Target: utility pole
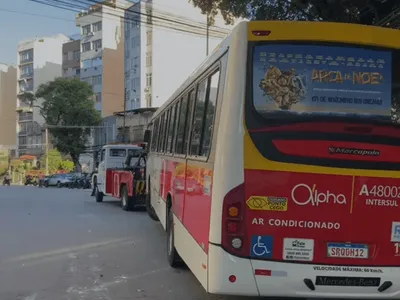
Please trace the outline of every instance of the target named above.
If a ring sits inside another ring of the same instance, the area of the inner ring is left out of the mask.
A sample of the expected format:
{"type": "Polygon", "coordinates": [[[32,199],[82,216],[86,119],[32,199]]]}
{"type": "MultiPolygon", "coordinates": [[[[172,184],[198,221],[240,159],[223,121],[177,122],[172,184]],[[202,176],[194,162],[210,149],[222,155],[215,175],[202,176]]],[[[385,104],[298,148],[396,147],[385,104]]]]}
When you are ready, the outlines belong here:
{"type": "Polygon", "coordinates": [[[125,135],[126,127],[125,129],[126,123],[126,111],[127,91],[126,87],[125,86],[124,93],[124,105],[123,122],[123,143],[125,143],[125,135]]]}
{"type": "Polygon", "coordinates": [[[206,56],[208,56],[209,52],[209,22],[210,24],[209,19],[209,13],[207,13],[206,29],[206,56]]]}
{"type": "Polygon", "coordinates": [[[49,161],[48,157],[49,151],[49,141],[48,128],[46,125],[45,130],[45,145],[46,149],[45,147],[46,163],[46,176],[49,175],[49,161]]]}

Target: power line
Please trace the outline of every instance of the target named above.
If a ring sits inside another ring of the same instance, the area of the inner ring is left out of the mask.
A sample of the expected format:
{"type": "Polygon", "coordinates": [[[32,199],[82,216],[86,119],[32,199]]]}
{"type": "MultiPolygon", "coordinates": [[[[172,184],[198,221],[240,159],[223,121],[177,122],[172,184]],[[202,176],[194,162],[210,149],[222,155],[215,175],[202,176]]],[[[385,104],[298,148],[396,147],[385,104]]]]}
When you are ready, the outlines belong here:
{"type": "MultiPolygon", "coordinates": [[[[185,29],[183,28],[167,26],[168,24],[158,24],[153,21],[151,26],[170,29],[181,32],[198,35],[204,36],[206,34],[194,31],[194,29],[202,31],[206,29],[200,26],[173,20],[166,18],[155,16],[150,15],[152,14],[147,14],[140,12],[135,12],[129,11],[123,8],[117,8],[132,15],[133,14],[144,16],[148,16],[156,20],[160,19],[167,22],[181,25],[192,28],[191,30],[185,29]]],[[[29,1],[49,6],[79,13],[78,10],[82,9],[81,2],[81,0],[78,6],[70,3],[69,4],[68,8],[54,1],[63,1],[61,0],[29,0],[29,1]]],[[[105,13],[103,11],[103,14],[114,17],[127,21],[132,21],[141,23],[150,25],[143,20],[133,19],[129,18],[109,12],[105,13]]],[[[215,38],[223,38],[229,34],[230,30],[225,28],[225,33],[217,29],[213,29],[213,27],[210,27],[210,33],[213,33],[215,38]]],[[[96,11],[91,14],[96,15],[96,11]]],[[[98,3],[94,1],[94,3],[100,4],[98,3]]],[[[100,14],[96,16],[101,16],[100,14]]],[[[104,15],[103,17],[107,19],[104,15]]],[[[78,1],[74,0],[72,1],[78,1]]]]}
{"type": "MultiPolygon", "coordinates": [[[[168,26],[164,24],[154,24],[154,21],[152,25],[152,27],[159,28],[165,30],[170,30],[187,34],[192,35],[203,36],[206,34],[202,32],[196,32],[192,30],[188,30],[183,28],[179,28],[168,26]]],[[[62,7],[59,6],[48,2],[44,3],[43,0],[42,1],[38,0],[27,0],[29,1],[61,9],[71,11],[76,13],[80,12],[77,9],[62,7]]],[[[130,21],[146,24],[148,25],[148,23],[142,20],[137,20],[131,19],[117,15],[111,15],[125,21],[125,23],[126,23],[130,24],[129,20],[130,21]]],[[[229,33],[222,34],[218,35],[216,34],[210,35],[210,38],[223,38],[229,33]]],[[[114,20],[116,19],[107,18],[103,16],[106,19],[114,20]]],[[[96,16],[95,12],[92,14],[96,16]]]]}
{"type": "Polygon", "coordinates": [[[37,17],[41,17],[51,19],[67,21],[71,22],[75,22],[74,20],[57,17],[55,17],[47,15],[38,14],[25,12],[13,10],[4,9],[0,8],[0,12],[14,13],[19,14],[28,15],[37,17]]]}

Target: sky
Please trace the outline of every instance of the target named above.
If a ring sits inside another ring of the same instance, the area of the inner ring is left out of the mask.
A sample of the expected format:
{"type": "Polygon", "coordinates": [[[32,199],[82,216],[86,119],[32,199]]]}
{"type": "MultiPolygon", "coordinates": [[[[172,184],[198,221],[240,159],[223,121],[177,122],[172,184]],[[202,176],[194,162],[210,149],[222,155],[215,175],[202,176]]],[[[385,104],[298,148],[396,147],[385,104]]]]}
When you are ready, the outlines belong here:
{"type": "Polygon", "coordinates": [[[79,28],[75,26],[75,14],[74,12],[52,7],[26,0],[0,0],[0,63],[11,64],[16,64],[17,60],[17,46],[19,41],[35,37],[46,36],[62,33],[68,36],[79,33],[79,28]]]}

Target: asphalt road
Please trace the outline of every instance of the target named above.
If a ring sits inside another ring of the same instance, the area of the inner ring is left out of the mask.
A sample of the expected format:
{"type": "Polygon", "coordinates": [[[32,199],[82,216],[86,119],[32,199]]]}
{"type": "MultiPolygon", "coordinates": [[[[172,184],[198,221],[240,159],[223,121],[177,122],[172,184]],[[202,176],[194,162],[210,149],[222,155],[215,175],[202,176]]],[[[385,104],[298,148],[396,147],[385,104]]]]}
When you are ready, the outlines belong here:
{"type": "Polygon", "coordinates": [[[0,300],[95,300],[156,299],[164,300],[215,299],[241,300],[246,298],[214,296],[207,295],[189,270],[173,270],[167,264],[165,255],[165,234],[160,225],[148,218],[145,212],[123,212],[116,201],[106,198],[104,203],[96,203],[88,191],[51,188],[23,187],[14,186],[8,187],[0,186],[0,300]]]}

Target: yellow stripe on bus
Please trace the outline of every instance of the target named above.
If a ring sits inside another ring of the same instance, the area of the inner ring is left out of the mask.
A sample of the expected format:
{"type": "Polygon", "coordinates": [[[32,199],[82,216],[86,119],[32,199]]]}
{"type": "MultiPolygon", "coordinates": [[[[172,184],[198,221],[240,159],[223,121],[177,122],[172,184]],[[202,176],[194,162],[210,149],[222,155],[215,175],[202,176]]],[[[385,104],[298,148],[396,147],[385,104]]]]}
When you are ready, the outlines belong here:
{"type": "Polygon", "coordinates": [[[278,21],[253,21],[248,23],[248,41],[308,41],[331,42],[347,43],[365,45],[373,45],[381,47],[400,48],[400,42],[399,38],[400,34],[399,30],[380,27],[368,26],[361,26],[358,24],[334,23],[326,22],[300,22],[278,21]],[[255,36],[252,32],[261,30],[270,31],[270,35],[260,36],[255,36]]]}

